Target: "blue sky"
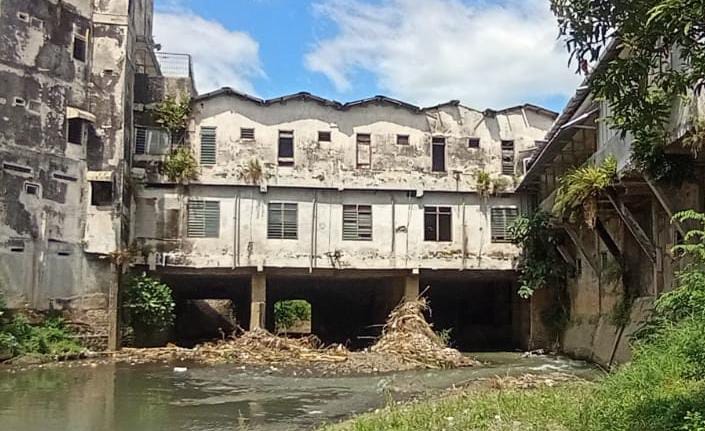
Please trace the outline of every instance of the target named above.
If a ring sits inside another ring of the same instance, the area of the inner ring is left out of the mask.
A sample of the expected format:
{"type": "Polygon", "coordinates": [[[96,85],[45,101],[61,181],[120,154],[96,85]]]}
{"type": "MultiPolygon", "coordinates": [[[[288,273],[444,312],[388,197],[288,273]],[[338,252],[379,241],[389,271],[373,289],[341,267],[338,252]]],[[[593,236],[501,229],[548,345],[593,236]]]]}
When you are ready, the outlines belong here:
{"type": "Polygon", "coordinates": [[[548,9],[548,0],[390,0],[156,0],[155,39],[169,52],[190,52],[194,57],[198,90],[203,93],[226,85],[267,99],[304,90],[343,102],[383,94],[421,105],[430,105],[453,99],[478,109],[497,108],[530,101],[560,111],[579,80],[568,67],[566,52],[556,39],[556,24],[548,9]]]}

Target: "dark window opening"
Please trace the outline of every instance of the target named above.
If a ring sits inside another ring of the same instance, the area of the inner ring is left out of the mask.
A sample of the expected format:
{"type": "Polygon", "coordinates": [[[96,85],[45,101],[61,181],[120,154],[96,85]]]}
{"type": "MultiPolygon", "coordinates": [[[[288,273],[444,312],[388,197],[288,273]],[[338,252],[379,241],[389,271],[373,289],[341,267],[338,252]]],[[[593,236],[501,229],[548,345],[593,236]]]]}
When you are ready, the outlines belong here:
{"type": "Polygon", "coordinates": [[[267,237],[270,239],[298,239],[298,207],[296,203],[268,203],[267,237]]]}
{"type": "Polygon", "coordinates": [[[452,235],[452,215],[450,207],[440,207],[433,206],[424,208],[424,241],[431,241],[446,242],[451,241],[452,235]]]}
{"type": "Polygon", "coordinates": [[[23,253],[25,249],[24,239],[10,239],[8,244],[9,248],[10,251],[16,253],[23,253]]]}
{"type": "Polygon", "coordinates": [[[64,251],[58,251],[57,254],[58,256],[62,256],[66,257],[67,256],[71,256],[71,253],[72,252],[63,250],[64,251]]]}
{"type": "Polygon", "coordinates": [[[68,130],[67,141],[72,144],[81,145],[83,144],[83,139],[84,131],[83,120],[76,118],[68,119],[68,130]]]}
{"type": "Polygon", "coordinates": [[[479,148],[480,146],[480,138],[472,137],[470,138],[468,138],[468,148],[479,148]]]}
{"type": "Polygon", "coordinates": [[[409,145],[410,141],[409,139],[409,135],[397,135],[397,145],[409,145]]]}
{"type": "Polygon", "coordinates": [[[293,131],[279,131],[278,152],[278,164],[281,166],[292,166],[294,163],[294,135],[293,131]]]}
{"type": "Polygon", "coordinates": [[[443,172],[446,170],[445,163],[445,138],[441,137],[433,137],[432,140],[432,172],[443,172]]]}
{"type": "Polygon", "coordinates": [[[32,169],[28,167],[4,162],[2,165],[4,170],[17,172],[25,174],[30,174],[32,173],[32,169]]]}
{"type": "Polygon", "coordinates": [[[515,171],[514,160],[514,141],[510,140],[502,140],[501,143],[501,154],[502,160],[501,173],[504,175],[514,175],[515,171]]]}
{"type": "Polygon", "coordinates": [[[318,134],[318,141],[321,142],[331,142],[331,132],[329,131],[319,131],[318,134]]]}
{"type": "Polygon", "coordinates": [[[495,207],[491,209],[491,238],[492,242],[511,242],[512,238],[511,233],[509,228],[516,220],[518,216],[518,209],[515,207],[495,207]]]}
{"type": "Polygon", "coordinates": [[[356,134],[356,166],[359,168],[371,168],[371,134],[356,134]]]}
{"type": "Polygon", "coordinates": [[[53,173],[53,177],[56,179],[61,180],[75,182],[77,181],[77,178],[72,176],[67,175],[60,173],[53,173]]]}
{"type": "Polygon", "coordinates": [[[241,128],[240,131],[240,135],[241,139],[246,140],[254,140],[255,138],[255,129],[253,128],[241,128]]]}
{"type": "Polygon", "coordinates": [[[86,61],[87,49],[87,44],[86,39],[81,36],[75,35],[74,34],[73,54],[73,58],[79,61],[84,62],[86,61]]]}
{"type": "Polygon", "coordinates": [[[38,196],[40,191],[40,187],[39,184],[33,183],[25,183],[24,185],[24,189],[26,194],[31,195],[38,196]]]}
{"type": "Polygon", "coordinates": [[[111,182],[99,181],[90,181],[91,191],[91,206],[111,206],[113,202],[113,190],[111,182]]]}
{"type": "Polygon", "coordinates": [[[14,100],[14,106],[24,106],[26,105],[26,101],[22,98],[18,97],[15,97],[14,100]]]}

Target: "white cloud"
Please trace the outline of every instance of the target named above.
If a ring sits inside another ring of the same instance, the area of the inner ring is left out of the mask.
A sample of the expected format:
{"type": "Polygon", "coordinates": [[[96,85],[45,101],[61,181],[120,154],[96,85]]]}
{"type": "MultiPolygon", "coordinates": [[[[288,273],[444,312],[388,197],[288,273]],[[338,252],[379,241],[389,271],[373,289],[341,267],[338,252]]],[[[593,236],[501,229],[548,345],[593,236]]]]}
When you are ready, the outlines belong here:
{"type": "Polygon", "coordinates": [[[467,105],[479,108],[492,107],[498,108],[557,95],[570,95],[579,80],[567,66],[567,54],[557,37],[556,21],[549,9],[548,0],[508,0],[492,3],[480,0],[470,3],[459,0],[383,0],[373,3],[357,0],[323,0],[314,6],[315,12],[335,25],[338,31],[334,36],[319,41],[305,57],[307,69],[325,74],[341,92],[352,89],[356,71],[368,71],[376,77],[379,87],[393,97],[424,105],[433,104],[451,99],[460,99],[467,105]]]}
{"type": "Polygon", "coordinates": [[[197,89],[201,93],[207,92],[226,86],[230,86],[238,90],[254,94],[253,79],[264,76],[259,56],[259,44],[249,35],[243,32],[232,31],[215,21],[209,21],[187,10],[175,7],[155,13],[154,28],[155,41],[163,46],[161,51],[192,54],[197,89]]]}

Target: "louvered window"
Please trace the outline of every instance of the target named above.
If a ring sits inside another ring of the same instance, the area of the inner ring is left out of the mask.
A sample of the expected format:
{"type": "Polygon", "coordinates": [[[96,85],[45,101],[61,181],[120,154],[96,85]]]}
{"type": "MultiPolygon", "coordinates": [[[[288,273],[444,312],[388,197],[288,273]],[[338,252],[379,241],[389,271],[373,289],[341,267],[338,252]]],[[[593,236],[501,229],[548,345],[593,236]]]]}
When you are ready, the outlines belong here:
{"type": "Polygon", "coordinates": [[[356,134],[356,166],[359,168],[371,168],[371,134],[356,134]]]}
{"type": "Polygon", "coordinates": [[[491,236],[492,242],[510,242],[512,239],[508,228],[514,223],[518,216],[518,209],[515,207],[493,207],[491,210],[491,236]]]}
{"type": "Polygon", "coordinates": [[[501,156],[502,160],[501,173],[504,175],[515,175],[514,146],[514,141],[508,140],[503,140],[501,143],[501,156]]]}
{"type": "Polygon", "coordinates": [[[255,129],[253,128],[241,128],[241,139],[244,140],[254,140],[255,138],[255,129]]]}
{"type": "Polygon", "coordinates": [[[200,136],[201,140],[200,161],[201,165],[214,165],[216,162],[216,127],[202,127],[200,136]]]}
{"type": "Polygon", "coordinates": [[[199,238],[219,238],[220,216],[220,201],[212,201],[191,199],[188,203],[188,237],[199,238]]]}
{"type": "Polygon", "coordinates": [[[139,127],[135,127],[135,154],[163,155],[168,153],[170,148],[170,138],[168,132],[165,130],[153,128],[139,127]]]}
{"type": "Polygon", "coordinates": [[[363,240],[368,241],[372,240],[372,207],[369,205],[343,205],[343,240],[363,240]]]}
{"type": "Polygon", "coordinates": [[[433,241],[446,242],[452,240],[452,212],[450,207],[442,207],[430,206],[424,208],[424,237],[425,241],[433,241]]]}
{"type": "Polygon", "coordinates": [[[298,212],[296,203],[269,203],[268,208],[268,216],[267,233],[269,239],[297,239],[298,235],[298,212]]]}

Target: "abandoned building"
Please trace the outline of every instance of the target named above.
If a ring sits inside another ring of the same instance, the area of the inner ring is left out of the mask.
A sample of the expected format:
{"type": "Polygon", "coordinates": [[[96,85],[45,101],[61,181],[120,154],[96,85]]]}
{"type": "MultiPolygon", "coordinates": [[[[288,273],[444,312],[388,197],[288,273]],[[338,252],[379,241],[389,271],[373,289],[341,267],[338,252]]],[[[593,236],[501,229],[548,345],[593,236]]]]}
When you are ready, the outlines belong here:
{"type": "MultiPolygon", "coordinates": [[[[536,309],[516,296],[516,260],[519,250],[510,242],[508,225],[529,207],[527,198],[515,192],[529,160],[550,129],[551,144],[544,149],[524,183],[532,183],[558,135],[564,143],[566,124],[577,123],[565,116],[551,129],[557,113],[529,104],[498,110],[477,111],[455,101],[423,108],[382,96],[343,104],[303,92],[265,101],[227,88],[196,96],[189,56],[157,52],[151,36],[153,0],[112,1],[68,0],[62,2],[2,0],[0,4],[1,117],[0,140],[2,203],[0,210],[0,283],[11,307],[65,310],[92,328],[91,335],[112,347],[118,346],[119,286],[126,271],[150,271],[172,286],[178,302],[200,299],[229,299],[241,326],[273,328],[273,304],[284,299],[304,299],[312,305],[312,332],[325,340],[361,345],[399,301],[424,293],[431,301],[436,328],[451,329],[456,345],[466,349],[526,347],[533,334],[536,309]],[[172,142],[169,132],[156,126],[150,109],[167,95],[192,96],[192,114],[184,142],[172,142]],[[198,178],[178,184],[163,175],[161,167],[171,151],[181,144],[191,148],[198,162],[198,178]],[[121,251],[136,247],[140,252],[128,268],[121,251]]],[[[590,112],[579,122],[591,120],[598,112],[587,106],[577,113],[590,112]]],[[[585,156],[597,144],[583,143],[585,156]]],[[[584,127],[582,135],[595,135],[584,127]]]]}
{"type": "MultiPolygon", "coordinates": [[[[618,182],[599,197],[594,229],[585,223],[572,223],[554,218],[554,227],[565,239],[558,249],[572,275],[567,281],[569,321],[561,340],[562,349],[567,353],[606,365],[626,361],[630,358],[629,337],[645,319],[656,296],[673,288],[673,278],[679,264],[671,249],[685,236],[685,226],[670,220],[676,212],[687,209],[704,210],[702,160],[696,160],[697,171],[693,177],[679,185],[656,181],[633,167],[631,137],[623,136],[609,124],[610,106],[603,100],[597,100],[588,88],[593,75],[586,78],[548,133],[547,142],[528,162],[530,167],[517,189],[531,201],[538,203],[537,208],[550,212],[553,208],[561,176],[575,167],[600,164],[609,157],[616,159],[618,182]],[[615,323],[614,314],[624,301],[632,302],[624,327],[615,323]]],[[[695,96],[674,104],[668,129],[671,142],[666,149],[667,154],[693,156],[682,144],[683,138],[692,126],[688,112],[703,112],[704,98],[695,96]]],[[[613,42],[596,67],[601,67],[608,58],[619,55],[618,44],[613,42]]]]}

